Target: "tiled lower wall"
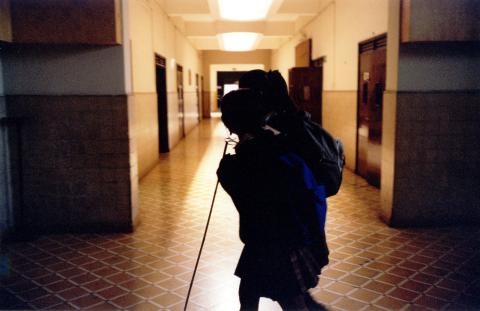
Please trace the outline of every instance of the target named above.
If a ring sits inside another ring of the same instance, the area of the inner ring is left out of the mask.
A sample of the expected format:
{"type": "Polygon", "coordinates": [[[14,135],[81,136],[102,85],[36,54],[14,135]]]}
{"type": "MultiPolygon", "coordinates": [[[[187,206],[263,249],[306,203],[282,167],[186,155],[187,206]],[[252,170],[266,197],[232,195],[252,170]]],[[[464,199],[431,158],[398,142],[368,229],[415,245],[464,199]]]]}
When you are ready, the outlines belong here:
{"type": "Polygon", "coordinates": [[[138,172],[140,179],[144,176],[158,163],[159,153],[158,111],[157,94],[155,93],[136,93],[128,97],[131,105],[133,106],[133,117],[132,130],[131,134],[135,141],[135,148],[138,161],[138,172]]]}
{"type": "Polygon", "coordinates": [[[184,94],[185,106],[185,113],[184,111],[185,119],[185,129],[186,133],[188,133],[199,124],[199,109],[197,99],[197,93],[195,92],[185,92],[184,94]]]}
{"type": "Polygon", "coordinates": [[[21,154],[23,203],[15,208],[20,209],[23,227],[33,231],[97,231],[132,230],[132,218],[131,171],[130,151],[127,100],[127,96],[7,96],[7,112],[10,117],[23,117],[21,154]]]}
{"type": "Polygon", "coordinates": [[[397,121],[396,129],[392,224],[401,226],[408,225],[439,225],[457,223],[480,223],[480,92],[433,92],[431,93],[397,93],[397,121]]]}
{"type": "Polygon", "coordinates": [[[355,170],[356,151],[356,135],[357,131],[356,127],[357,111],[357,91],[323,91],[322,119],[323,127],[329,131],[334,136],[340,139],[343,142],[346,159],[346,167],[352,170],[355,170]]]}

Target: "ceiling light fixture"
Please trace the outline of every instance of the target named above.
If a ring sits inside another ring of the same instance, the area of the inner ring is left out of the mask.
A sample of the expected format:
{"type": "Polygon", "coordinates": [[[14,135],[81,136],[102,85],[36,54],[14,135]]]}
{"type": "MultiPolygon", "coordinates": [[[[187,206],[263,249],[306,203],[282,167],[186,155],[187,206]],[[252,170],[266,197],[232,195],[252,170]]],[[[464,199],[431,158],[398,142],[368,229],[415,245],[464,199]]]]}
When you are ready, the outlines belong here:
{"type": "Polygon", "coordinates": [[[218,5],[221,18],[226,20],[245,21],[251,21],[264,19],[267,15],[270,8],[272,4],[272,0],[218,0],[218,5]]]}
{"type": "Polygon", "coordinates": [[[220,43],[223,50],[228,51],[249,51],[253,49],[259,38],[259,34],[250,32],[231,32],[229,33],[223,33],[219,35],[220,43]]]}

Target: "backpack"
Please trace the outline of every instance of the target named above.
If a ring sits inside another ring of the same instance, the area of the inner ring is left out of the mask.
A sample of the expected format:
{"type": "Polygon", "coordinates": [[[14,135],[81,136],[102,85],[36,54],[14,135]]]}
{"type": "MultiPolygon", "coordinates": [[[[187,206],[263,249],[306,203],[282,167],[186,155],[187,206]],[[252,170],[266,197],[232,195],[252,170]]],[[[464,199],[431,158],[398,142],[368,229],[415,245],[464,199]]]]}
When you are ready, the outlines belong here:
{"type": "Polygon", "coordinates": [[[310,119],[310,115],[306,112],[300,111],[294,123],[287,132],[287,137],[294,150],[305,160],[311,169],[317,181],[325,187],[325,192],[327,197],[335,195],[339,190],[342,181],[342,177],[345,160],[343,145],[341,141],[332,137],[332,135],[318,124],[310,119]]]}

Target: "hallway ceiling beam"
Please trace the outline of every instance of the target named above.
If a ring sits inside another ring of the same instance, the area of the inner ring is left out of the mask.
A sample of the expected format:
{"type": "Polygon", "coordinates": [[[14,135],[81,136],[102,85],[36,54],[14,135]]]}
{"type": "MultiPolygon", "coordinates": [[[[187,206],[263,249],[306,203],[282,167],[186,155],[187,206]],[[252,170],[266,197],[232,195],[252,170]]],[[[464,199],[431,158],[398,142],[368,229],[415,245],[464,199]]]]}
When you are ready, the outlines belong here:
{"type": "Polygon", "coordinates": [[[293,36],[294,34],[295,22],[246,22],[242,23],[223,21],[219,21],[215,22],[185,22],[185,36],[215,36],[218,34],[228,32],[256,32],[261,33],[265,36],[293,36]]]}

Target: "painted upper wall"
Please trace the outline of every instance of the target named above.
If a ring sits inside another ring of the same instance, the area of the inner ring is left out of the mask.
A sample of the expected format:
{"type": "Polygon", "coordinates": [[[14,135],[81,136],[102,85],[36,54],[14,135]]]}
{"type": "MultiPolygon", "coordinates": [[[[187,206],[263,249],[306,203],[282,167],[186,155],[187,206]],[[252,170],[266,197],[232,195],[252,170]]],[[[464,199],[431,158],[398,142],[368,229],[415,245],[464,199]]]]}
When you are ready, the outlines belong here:
{"type": "Polygon", "coordinates": [[[185,37],[176,28],[157,2],[149,0],[132,0],[127,2],[129,15],[129,34],[131,42],[132,82],[134,93],[155,93],[156,91],[154,54],[158,54],[166,59],[167,63],[167,92],[176,92],[176,65],[182,65],[184,72],[184,92],[190,92],[195,91],[194,78],[196,73],[201,74],[202,70],[201,59],[201,52],[197,51],[185,37]],[[191,74],[191,80],[188,75],[189,70],[191,74]]]}
{"type": "Polygon", "coordinates": [[[294,67],[295,57],[295,46],[302,41],[311,38],[312,42],[312,58],[327,57],[324,66],[324,90],[357,90],[358,43],[369,38],[387,32],[387,7],[388,1],[382,0],[335,0],[330,2],[318,16],[308,24],[293,38],[278,50],[272,52],[272,68],[280,70],[286,79],[288,78],[288,69],[294,67]]]}
{"type": "Polygon", "coordinates": [[[108,47],[65,47],[37,46],[35,47],[12,47],[5,50],[3,56],[4,86],[4,94],[13,95],[111,95],[125,94],[125,86],[123,60],[124,56],[122,46],[108,47]]]}
{"type": "Polygon", "coordinates": [[[188,133],[199,121],[199,111],[195,80],[195,74],[202,75],[201,53],[194,48],[181,32],[176,29],[170,18],[166,15],[158,1],[154,0],[123,0],[127,15],[125,19],[127,24],[128,49],[131,53],[125,64],[131,71],[131,100],[132,122],[130,132],[135,141],[140,176],[144,175],[158,161],[158,146],[159,140],[158,133],[158,104],[157,100],[155,56],[157,54],[165,58],[166,62],[167,110],[169,147],[173,148],[178,141],[183,137],[182,128],[188,133]],[[179,96],[177,92],[177,65],[181,65],[183,69],[183,110],[184,114],[183,125],[179,110],[179,96]]]}
{"type": "Polygon", "coordinates": [[[153,45],[152,23],[153,23],[152,9],[147,1],[141,1],[136,0],[132,1],[128,1],[129,25],[129,34],[131,55],[132,81],[132,91],[135,93],[156,93],[155,82],[155,71],[153,45]]]}
{"type": "Polygon", "coordinates": [[[205,74],[205,78],[206,82],[204,86],[208,90],[210,83],[210,78],[209,74],[210,70],[210,65],[225,64],[262,64],[265,70],[271,70],[271,50],[259,50],[248,52],[237,52],[215,51],[209,51],[203,51],[203,71],[205,74]]]}

